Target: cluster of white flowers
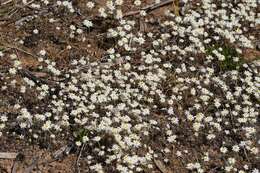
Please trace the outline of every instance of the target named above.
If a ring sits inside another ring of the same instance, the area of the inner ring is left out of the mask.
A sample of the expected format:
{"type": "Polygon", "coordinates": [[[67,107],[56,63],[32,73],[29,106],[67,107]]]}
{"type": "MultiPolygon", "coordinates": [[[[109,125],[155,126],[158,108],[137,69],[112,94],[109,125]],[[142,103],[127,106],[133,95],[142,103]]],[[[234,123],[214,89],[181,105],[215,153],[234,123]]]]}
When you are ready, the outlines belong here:
{"type": "MultiPolygon", "coordinates": [[[[238,1],[202,0],[196,8],[190,8],[192,1],[184,1],[185,13],[179,17],[170,12],[166,14],[155,28],[145,32],[139,30],[139,20],[123,18],[121,7],[125,4],[123,0],[108,0],[104,7],[100,7],[98,11],[101,17],[106,18],[112,15],[117,20],[116,27],[107,29],[105,37],[116,40],[114,45],[107,50],[103,60],[90,61],[87,56],[71,60],[68,69],[60,69],[56,63],[48,57],[48,52],[43,49],[39,51],[39,64],[41,70],[49,74],[50,80],[37,81],[29,76],[18,78],[17,72],[23,68],[22,63],[15,54],[10,55],[12,62],[5,77],[0,76],[5,85],[11,88],[2,86],[1,91],[13,93],[17,89],[17,98],[8,97],[10,106],[17,110],[16,114],[12,115],[0,113],[0,135],[7,134],[13,124],[17,125],[23,130],[16,135],[38,138],[49,136],[52,141],[60,136],[70,139],[73,134],[77,146],[85,145],[86,162],[91,172],[112,172],[116,170],[123,173],[140,172],[154,168],[153,159],[160,159],[168,164],[174,157],[182,160],[185,169],[200,173],[216,171],[223,172],[258,172],[256,168],[259,142],[257,138],[259,111],[259,84],[260,80],[259,71],[259,64],[252,62],[244,63],[241,59],[240,49],[252,48],[255,38],[247,31],[257,26],[257,0],[238,1]],[[28,104],[25,98],[29,95],[33,101],[28,104]],[[241,159],[243,164],[237,164],[241,159]]],[[[83,34],[83,30],[73,24],[69,25],[70,35],[83,34]]],[[[57,5],[67,7],[71,12],[75,11],[71,1],[57,1],[57,5]]],[[[81,23],[88,28],[93,27],[94,22],[84,19],[81,23]]],[[[85,4],[90,9],[95,8],[95,3],[90,1],[85,4]]],[[[142,5],[141,0],[134,0],[134,4],[137,8],[142,5]]],[[[0,62],[7,54],[0,54],[0,62]]]]}
{"type": "Polygon", "coordinates": [[[73,6],[71,1],[66,1],[68,0],[61,1],[59,0],[55,3],[57,3],[57,5],[66,7],[69,11],[69,12],[74,13],[75,11],[75,10],[73,6]]]}

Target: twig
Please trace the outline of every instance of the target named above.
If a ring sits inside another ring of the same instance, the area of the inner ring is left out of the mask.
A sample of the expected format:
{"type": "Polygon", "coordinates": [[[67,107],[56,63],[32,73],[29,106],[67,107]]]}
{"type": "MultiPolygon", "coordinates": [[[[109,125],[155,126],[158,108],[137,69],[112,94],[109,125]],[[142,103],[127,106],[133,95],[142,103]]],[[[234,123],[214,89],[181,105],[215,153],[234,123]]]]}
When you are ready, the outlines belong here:
{"type": "MultiPolygon", "coordinates": [[[[5,17],[4,19],[5,20],[11,19],[12,16],[20,10],[25,7],[29,7],[30,4],[34,2],[34,0],[31,0],[31,1],[21,6],[18,6],[16,3],[18,2],[14,1],[15,5],[14,3],[14,7],[9,13],[8,11],[8,15],[6,19],[5,17]]],[[[10,2],[8,1],[4,4],[12,2],[11,0],[10,2]]],[[[2,16],[4,17],[6,16],[2,16]]]]}
{"type": "Polygon", "coordinates": [[[12,2],[12,0],[7,0],[9,1],[6,1],[0,4],[0,6],[2,6],[12,2]]]}
{"type": "Polygon", "coordinates": [[[35,58],[40,58],[38,56],[31,53],[18,47],[9,45],[10,44],[2,44],[4,47],[17,50],[31,56],[35,58]]]}
{"type": "Polygon", "coordinates": [[[243,147],[243,149],[245,156],[248,162],[249,161],[250,161],[247,154],[245,147],[243,147]]]}
{"type": "Polygon", "coordinates": [[[83,144],[78,155],[76,162],[76,171],[79,173],[80,173],[79,164],[80,159],[82,154],[83,149],[84,151],[85,145],[86,144],[83,144]]]}
{"type": "Polygon", "coordinates": [[[17,155],[17,153],[7,152],[0,152],[0,159],[15,159],[17,155]]]}
{"type": "Polygon", "coordinates": [[[34,16],[29,15],[24,17],[23,17],[15,22],[15,26],[16,24],[18,26],[23,24],[23,22],[32,20],[33,18],[34,20],[34,16]]]}
{"type": "Polygon", "coordinates": [[[25,69],[23,69],[19,70],[19,71],[21,75],[26,77],[30,79],[36,83],[37,84],[41,83],[46,84],[50,84],[48,82],[43,79],[36,76],[31,72],[30,71],[25,69]]]}
{"type": "Polygon", "coordinates": [[[142,10],[132,11],[127,13],[122,16],[125,17],[126,17],[139,14],[141,11],[152,11],[163,6],[173,3],[173,0],[164,0],[166,1],[162,1],[162,2],[150,5],[147,6],[143,8],[140,9],[142,10]]]}

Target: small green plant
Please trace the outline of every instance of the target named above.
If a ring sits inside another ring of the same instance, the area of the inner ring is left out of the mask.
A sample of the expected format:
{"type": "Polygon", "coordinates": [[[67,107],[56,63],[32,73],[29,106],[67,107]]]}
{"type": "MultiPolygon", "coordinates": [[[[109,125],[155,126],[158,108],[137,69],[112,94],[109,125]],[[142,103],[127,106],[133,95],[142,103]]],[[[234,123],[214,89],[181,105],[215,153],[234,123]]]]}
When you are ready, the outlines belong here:
{"type": "Polygon", "coordinates": [[[207,49],[207,53],[208,55],[212,55],[214,54],[213,51],[216,50],[222,54],[225,58],[223,61],[219,61],[219,65],[221,69],[222,70],[226,71],[227,70],[235,70],[240,68],[240,67],[243,63],[242,59],[239,54],[235,48],[225,44],[226,45],[215,45],[207,49]]]}
{"type": "Polygon", "coordinates": [[[74,132],[75,141],[83,141],[83,137],[87,135],[88,133],[89,132],[85,129],[83,128],[80,128],[80,129],[74,132]]]}
{"type": "Polygon", "coordinates": [[[5,48],[0,46],[0,51],[4,51],[5,49],[5,48]]]}

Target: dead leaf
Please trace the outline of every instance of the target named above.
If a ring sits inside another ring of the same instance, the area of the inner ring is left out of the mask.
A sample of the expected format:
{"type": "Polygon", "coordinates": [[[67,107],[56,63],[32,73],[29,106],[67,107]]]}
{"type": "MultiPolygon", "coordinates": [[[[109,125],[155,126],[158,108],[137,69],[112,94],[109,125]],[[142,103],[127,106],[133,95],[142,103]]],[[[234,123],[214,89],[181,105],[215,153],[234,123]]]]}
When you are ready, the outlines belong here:
{"type": "Polygon", "coordinates": [[[260,59],[260,51],[253,49],[244,49],[242,55],[243,53],[243,58],[247,61],[253,61],[257,59],[260,59]]]}

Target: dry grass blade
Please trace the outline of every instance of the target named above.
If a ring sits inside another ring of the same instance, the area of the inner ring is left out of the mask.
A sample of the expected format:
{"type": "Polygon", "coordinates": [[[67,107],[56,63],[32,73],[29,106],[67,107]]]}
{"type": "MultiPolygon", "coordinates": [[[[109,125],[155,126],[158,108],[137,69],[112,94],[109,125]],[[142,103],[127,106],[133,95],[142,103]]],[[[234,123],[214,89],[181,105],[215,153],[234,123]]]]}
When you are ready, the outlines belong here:
{"type": "Polygon", "coordinates": [[[11,169],[11,173],[16,173],[17,171],[18,162],[16,161],[14,161],[14,162],[11,169]]]}
{"type": "Polygon", "coordinates": [[[14,0],[9,0],[5,1],[1,3],[0,2],[0,6],[2,6],[10,3],[14,0]]]}
{"type": "Polygon", "coordinates": [[[3,47],[6,48],[14,49],[24,53],[31,56],[35,58],[38,58],[38,56],[31,53],[18,47],[6,44],[3,44],[2,42],[3,47]]]}
{"type": "Polygon", "coordinates": [[[174,0],[172,6],[173,4],[173,10],[175,15],[178,16],[180,15],[180,9],[179,4],[179,0],[174,0]]]}
{"type": "Polygon", "coordinates": [[[83,151],[86,145],[84,144],[83,144],[79,152],[76,162],[76,172],[79,173],[80,173],[79,162],[83,151]]]}

